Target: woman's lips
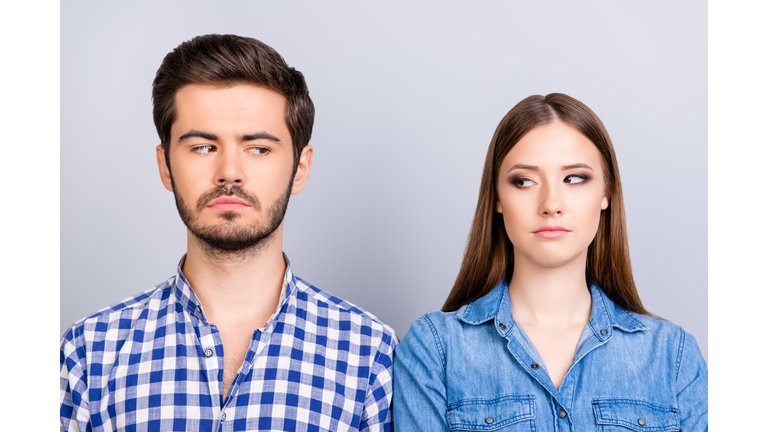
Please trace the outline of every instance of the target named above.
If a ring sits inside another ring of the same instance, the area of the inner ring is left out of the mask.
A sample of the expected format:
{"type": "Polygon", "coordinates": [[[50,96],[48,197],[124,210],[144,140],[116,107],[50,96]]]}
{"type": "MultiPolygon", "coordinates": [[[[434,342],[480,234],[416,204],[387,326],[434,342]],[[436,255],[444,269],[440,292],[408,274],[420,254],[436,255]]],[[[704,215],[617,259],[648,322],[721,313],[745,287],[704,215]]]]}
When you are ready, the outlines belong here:
{"type": "Polygon", "coordinates": [[[555,239],[563,237],[571,231],[563,227],[559,226],[545,226],[533,232],[537,236],[548,239],[555,239]]]}
{"type": "Polygon", "coordinates": [[[212,209],[222,211],[235,211],[243,209],[250,206],[243,200],[239,198],[235,197],[229,197],[225,196],[216,199],[210,202],[206,207],[212,209]]]}

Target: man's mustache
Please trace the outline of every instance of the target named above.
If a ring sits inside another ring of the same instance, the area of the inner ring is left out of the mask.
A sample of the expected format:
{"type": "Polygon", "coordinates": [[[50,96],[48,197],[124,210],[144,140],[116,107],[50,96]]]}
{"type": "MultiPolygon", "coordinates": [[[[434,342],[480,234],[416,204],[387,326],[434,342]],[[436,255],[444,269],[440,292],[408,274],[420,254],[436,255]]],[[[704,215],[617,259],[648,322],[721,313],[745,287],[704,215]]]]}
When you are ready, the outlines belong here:
{"type": "Polygon", "coordinates": [[[197,203],[198,212],[204,210],[207,204],[211,201],[222,196],[234,196],[244,200],[259,212],[261,209],[259,199],[254,195],[247,192],[239,185],[226,185],[228,186],[221,185],[201,195],[197,203]]]}

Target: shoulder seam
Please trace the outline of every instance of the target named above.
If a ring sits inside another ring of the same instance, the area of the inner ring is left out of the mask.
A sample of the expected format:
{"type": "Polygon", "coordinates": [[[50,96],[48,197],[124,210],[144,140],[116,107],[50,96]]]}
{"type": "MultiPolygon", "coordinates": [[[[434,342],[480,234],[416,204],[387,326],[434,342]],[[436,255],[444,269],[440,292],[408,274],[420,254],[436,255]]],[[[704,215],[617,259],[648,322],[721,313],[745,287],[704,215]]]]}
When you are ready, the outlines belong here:
{"type": "MultiPolygon", "coordinates": [[[[396,344],[394,343],[395,337],[387,333],[386,329],[382,333],[381,339],[378,345],[376,354],[373,358],[370,368],[371,372],[369,378],[368,390],[366,393],[366,399],[369,391],[371,390],[372,386],[378,378],[379,374],[382,370],[386,371],[387,367],[378,360],[385,356],[389,357],[393,352],[396,344]],[[386,353],[380,349],[386,345],[387,346],[386,353]],[[372,377],[375,377],[374,382],[370,382],[372,377]],[[380,370],[375,367],[378,365],[380,370]],[[389,342],[386,340],[389,336],[389,342]]],[[[367,410],[363,408],[363,412],[361,415],[361,423],[368,420],[367,410]]]]}
{"type": "Polygon", "coordinates": [[[443,367],[444,377],[447,372],[447,366],[445,358],[445,354],[443,351],[439,336],[435,327],[431,319],[430,320],[427,314],[421,317],[428,325],[433,336],[433,341],[435,344],[438,352],[440,356],[443,367]]]}
{"type": "Polygon", "coordinates": [[[681,328],[680,329],[681,335],[675,367],[676,371],[675,372],[675,382],[677,382],[682,361],[682,356],[685,343],[686,336],[686,332],[681,328]]]}

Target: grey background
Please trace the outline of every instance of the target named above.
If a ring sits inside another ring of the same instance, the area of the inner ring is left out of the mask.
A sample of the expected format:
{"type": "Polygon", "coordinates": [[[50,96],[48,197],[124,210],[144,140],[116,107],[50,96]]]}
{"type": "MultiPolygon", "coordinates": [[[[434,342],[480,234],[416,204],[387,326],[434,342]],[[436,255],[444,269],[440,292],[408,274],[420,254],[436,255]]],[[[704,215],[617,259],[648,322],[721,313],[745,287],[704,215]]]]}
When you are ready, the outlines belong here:
{"type": "Polygon", "coordinates": [[[149,288],[172,275],[186,248],[185,229],[177,214],[172,196],[160,183],[153,150],[158,141],[151,117],[150,85],[163,56],[183,41],[205,33],[233,33],[257,38],[279,51],[290,65],[304,72],[317,112],[311,145],[316,149],[308,187],[291,199],[285,222],[284,248],[297,275],[317,286],[366,308],[394,327],[401,339],[418,316],[442,306],[457,273],[476,202],[484,155],[496,125],[512,106],[528,95],[563,92],[582,100],[601,117],[613,139],[622,176],[634,276],[646,308],[693,333],[707,359],[707,2],[668,2],[390,2],[383,4],[349,2],[261,2],[137,1],[117,3],[61,2],[61,333],[74,321],[105,306],[149,288]]]}

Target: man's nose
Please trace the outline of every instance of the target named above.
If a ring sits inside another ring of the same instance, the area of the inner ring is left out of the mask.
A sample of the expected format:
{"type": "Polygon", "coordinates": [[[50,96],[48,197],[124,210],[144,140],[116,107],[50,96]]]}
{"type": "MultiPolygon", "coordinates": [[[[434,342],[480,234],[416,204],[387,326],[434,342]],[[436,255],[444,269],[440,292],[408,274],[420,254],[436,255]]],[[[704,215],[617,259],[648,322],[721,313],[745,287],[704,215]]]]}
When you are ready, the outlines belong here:
{"type": "Polygon", "coordinates": [[[244,173],[242,167],[241,155],[237,148],[231,148],[221,151],[219,154],[219,163],[216,175],[216,183],[220,185],[233,184],[242,184],[244,180],[244,173]]]}

